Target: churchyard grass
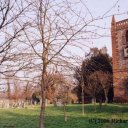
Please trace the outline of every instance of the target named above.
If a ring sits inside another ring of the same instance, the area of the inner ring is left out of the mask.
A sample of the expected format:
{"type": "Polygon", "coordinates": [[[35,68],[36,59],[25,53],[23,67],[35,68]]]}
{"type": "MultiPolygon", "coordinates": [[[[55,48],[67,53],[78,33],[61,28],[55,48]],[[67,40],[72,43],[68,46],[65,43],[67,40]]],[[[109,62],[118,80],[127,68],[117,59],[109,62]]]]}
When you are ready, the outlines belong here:
{"type": "MultiPolygon", "coordinates": [[[[85,114],[86,115],[82,116],[81,111],[81,105],[79,104],[73,104],[75,105],[70,105],[66,106],[67,116],[68,119],[66,123],[64,120],[64,116],[63,107],[55,107],[51,105],[46,107],[45,120],[45,128],[128,128],[128,105],[124,104],[125,105],[117,104],[109,104],[105,105],[104,103],[102,110],[101,108],[101,111],[97,103],[97,112],[94,112],[94,109],[92,104],[85,104],[85,114]]],[[[12,109],[0,109],[0,128],[38,128],[39,126],[39,117],[40,107],[38,106],[29,106],[23,109],[14,108],[12,109]]]]}

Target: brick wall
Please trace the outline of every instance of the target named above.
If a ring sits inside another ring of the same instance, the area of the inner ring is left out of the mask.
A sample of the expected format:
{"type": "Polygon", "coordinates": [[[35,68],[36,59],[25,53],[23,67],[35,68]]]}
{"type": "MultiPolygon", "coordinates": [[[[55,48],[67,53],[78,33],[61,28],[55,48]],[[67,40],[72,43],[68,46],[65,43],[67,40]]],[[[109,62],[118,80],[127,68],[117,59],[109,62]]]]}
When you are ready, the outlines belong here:
{"type": "MultiPolygon", "coordinates": [[[[124,92],[126,91],[123,84],[123,80],[126,78],[128,78],[128,58],[125,58],[124,55],[123,50],[126,46],[127,45],[128,45],[125,41],[125,33],[127,29],[128,31],[128,19],[117,22],[115,20],[114,16],[112,17],[111,30],[112,45],[112,49],[113,65],[113,76],[114,92],[114,96],[116,100],[117,98],[121,99],[121,96],[123,101],[123,97],[127,97],[126,93],[124,92]]],[[[127,99],[128,99],[128,98],[124,98],[127,99]]]]}

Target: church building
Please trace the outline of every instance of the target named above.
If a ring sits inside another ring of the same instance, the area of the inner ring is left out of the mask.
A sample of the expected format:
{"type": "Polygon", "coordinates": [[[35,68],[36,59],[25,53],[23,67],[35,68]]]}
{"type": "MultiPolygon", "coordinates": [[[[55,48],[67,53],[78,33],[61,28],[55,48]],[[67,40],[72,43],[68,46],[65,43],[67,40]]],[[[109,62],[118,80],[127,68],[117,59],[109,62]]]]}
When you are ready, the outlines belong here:
{"type": "Polygon", "coordinates": [[[127,19],[120,21],[116,22],[114,15],[112,18],[111,27],[111,31],[112,45],[112,49],[113,65],[113,81],[114,93],[114,97],[115,101],[119,100],[119,99],[123,101],[128,102],[128,85],[125,84],[128,84],[128,19],[127,19]]]}

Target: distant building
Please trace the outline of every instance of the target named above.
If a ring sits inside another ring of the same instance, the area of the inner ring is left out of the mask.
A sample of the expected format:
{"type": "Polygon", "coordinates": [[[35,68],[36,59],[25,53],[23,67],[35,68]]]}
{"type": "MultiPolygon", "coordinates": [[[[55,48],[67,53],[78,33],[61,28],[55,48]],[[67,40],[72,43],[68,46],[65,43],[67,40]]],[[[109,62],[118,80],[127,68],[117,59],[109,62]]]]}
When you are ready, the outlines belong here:
{"type": "Polygon", "coordinates": [[[103,54],[107,54],[107,49],[108,48],[104,47],[100,49],[100,52],[103,54]]]}
{"type": "Polygon", "coordinates": [[[99,49],[96,47],[90,49],[90,53],[92,53],[94,55],[98,55],[99,53],[103,54],[107,54],[107,49],[108,48],[104,47],[100,49],[99,49]]]}
{"type": "Polygon", "coordinates": [[[125,99],[125,101],[128,101],[128,92],[126,92],[126,90],[123,84],[123,82],[127,77],[128,79],[128,19],[117,22],[115,20],[114,16],[112,17],[111,30],[112,45],[112,49],[113,65],[113,75],[114,91],[114,96],[116,100],[121,99],[125,99]]]}

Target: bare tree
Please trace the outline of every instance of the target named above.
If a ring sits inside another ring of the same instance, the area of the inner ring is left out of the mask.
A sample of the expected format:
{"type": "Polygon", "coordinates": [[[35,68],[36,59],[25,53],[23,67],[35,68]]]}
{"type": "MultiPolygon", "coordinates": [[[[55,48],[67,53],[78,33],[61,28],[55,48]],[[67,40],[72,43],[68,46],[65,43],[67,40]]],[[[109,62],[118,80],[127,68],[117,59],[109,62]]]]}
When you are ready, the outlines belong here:
{"type": "Polygon", "coordinates": [[[26,83],[23,89],[23,96],[26,101],[31,101],[33,90],[31,83],[28,81],[26,81],[26,83]]]}
{"type": "Polygon", "coordinates": [[[84,92],[85,88],[84,85],[84,81],[83,77],[84,79],[83,70],[79,68],[77,68],[75,72],[75,77],[77,80],[77,81],[81,88],[81,97],[82,101],[81,99],[82,103],[82,115],[84,115],[84,100],[85,100],[84,96],[84,92]]]}
{"type": "MultiPolygon", "coordinates": [[[[82,47],[86,46],[84,42],[78,40],[89,38],[87,34],[85,37],[85,33],[89,33],[89,35],[94,35],[94,32],[88,31],[87,28],[93,21],[98,20],[98,18],[94,18],[89,10],[86,6],[82,1],[77,0],[73,2],[66,0],[62,1],[46,0],[27,0],[28,3],[33,3],[31,7],[28,9],[31,10],[31,14],[26,16],[29,21],[29,26],[30,28],[24,31],[25,37],[26,35],[25,42],[25,43],[28,47],[27,51],[30,51],[36,55],[38,59],[39,64],[38,65],[40,69],[41,79],[41,85],[40,83],[42,101],[40,115],[40,128],[44,128],[44,118],[45,106],[46,92],[46,88],[48,84],[47,80],[50,69],[56,65],[60,67],[69,67],[73,65],[69,63],[69,61],[71,62],[75,57],[71,54],[70,49],[71,47],[80,48],[82,49],[82,47]],[[83,4],[84,10],[86,10],[86,14],[82,11],[78,10],[77,6],[83,4]]],[[[106,12],[105,15],[107,14],[106,12]]]]}
{"type": "Polygon", "coordinates": [[[14,62],[12,61],[15,61],[16,53],[16,48],[18,44],[17,43],[19,40],[22,34],[23,30],[25,30],[27,26],[27,21],[23,19],[23,17],[25,14],[27,10],[30,5],[31,4],[27,4],[27,5],[21,0],[1,0],[0,3],[0,33],[1,37],[0,42],[0,66],[1,70],[0,73],[3,74],[6,72],[7,72],[6,67],[10,65],[11,67],[11,64],[9,64],[14,62]],[[19,22],[20,20],[20,25],[19,25],[18,21],[19,22]],[[9,62],[10,60],[10,63],[9,62]]]}
{"type": "Polygon", "coordinates": [[[98,71],[98,74],[97,74],[100,82],[104,91],[105,97],[105,103],[108,103],[108,94],[110,87],[112,84],[112,74],[108,72],[98,71]]]}
{"type": "Polygon", "coordinates": [[[102,91],[102,87],[99,81],[98,74],[97,70],[96,72],[95,72],[90,75],[89,74],[89,78],[88,76],[85,83],[86,84],[85,89],[86,93],[87,93],[92,97],[94,105],[94,110],[96,113],[96,98],[98,94],[102,91]]]}
{"type": "Polygon", "coordinates": [[[72,7],[77,4],[66,1],[61,2],[57,2],[50,0],[37,0],[35,1],[33,0],[33,5],[31,8],[35,16],[34,18],[30,16],[30,29],[24,31],[28,43],[29,49],[33,50],[33,52],[37,55],[40,60],[41,64],[40,63],[41,75],[41,85],[40,83],[41,89],[41,93],[42,101],[40,115],[40,128],[44,128],[44,119],[45,107],[46,93],[48,73],[51,66],[52,67],[56,64],[60,66],[68,65],[67,59],[71,58],[68,56],[64,56],[64,55],[66,48],[71,48],[71,46],[78,47],[84,46],[84,44],[77,43],[76,39],[80,38],[79,36],[86,31],[86,26],[90,23],[94,21],[92,18],[88,21],[81,17],[82,13],[80,11],[76,12],[75,13],[75,8],[72,7]]]}
{"type": "Polygon", "coordinates": [[[11,92],[11,99],[12,99],[16,102],[14,103],[18,103],[18,100],[23,99],[23,90],[21,86],[20,85],[20,80],[15,77],[12,77],[14,78],[10,78],[12,79],[12,83],[11,84],[13,88],[13,90],[11,92]]]}

